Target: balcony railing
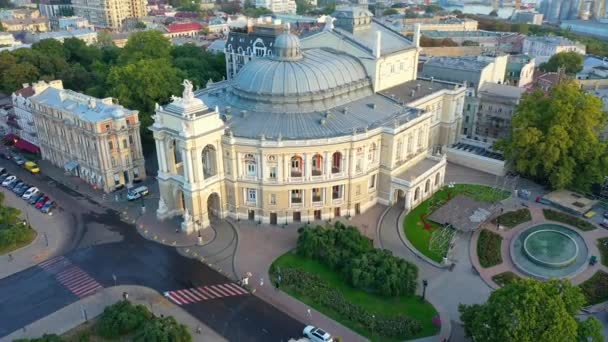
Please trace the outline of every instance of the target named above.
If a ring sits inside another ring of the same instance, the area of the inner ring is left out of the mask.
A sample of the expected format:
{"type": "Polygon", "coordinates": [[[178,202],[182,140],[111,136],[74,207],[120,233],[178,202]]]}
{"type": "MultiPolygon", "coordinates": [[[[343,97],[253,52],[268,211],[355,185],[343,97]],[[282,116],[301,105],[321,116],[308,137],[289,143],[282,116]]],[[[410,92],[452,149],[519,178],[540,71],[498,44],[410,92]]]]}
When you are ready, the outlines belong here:
{"type": "Polygon", "coordinates": [[[291,177],[302,177],[302,171],[298,169],[292,169],[291,172],[291,177]]]}
{"type": "Polygon", "coordinates": [[[292,197],[291,199],[291,203],[296,204],[301,204],[302,202],[302,198],[300,197],[292,197]]]}
{"type": "Polygon", "coordinates": [[[320,169],[313,169],[312,172],[312,176],[318,176],[322,175],[322,170],[320,169]]]}
{"type": "Polygon", "coordinates": [[[313,203],[316,202],[322,202],[322,196],[320,195],[313,195],[312,198],[313,203]]]}
{"type": "Polygon", "coordinates": [[[341,172],[341,168],[340,167],[332,166],[332,174],[336,174],[341,172]]]}
{"type": "Polygon", "coordinates": [[[333,192],[332,195],[332,200],[340,199],[342,198],[342,194],[339,192],[333,192]]]}

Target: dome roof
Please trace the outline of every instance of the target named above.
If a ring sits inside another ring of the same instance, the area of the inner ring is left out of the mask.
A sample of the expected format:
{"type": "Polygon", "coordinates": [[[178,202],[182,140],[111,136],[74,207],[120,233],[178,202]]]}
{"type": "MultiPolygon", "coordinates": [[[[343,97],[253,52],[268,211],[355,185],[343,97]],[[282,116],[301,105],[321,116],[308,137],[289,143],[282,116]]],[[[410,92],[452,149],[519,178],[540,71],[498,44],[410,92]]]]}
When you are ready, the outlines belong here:
{"type": "Polygon", "coordinates": [[[357,59],[349,55],[328,49],[311,49],[303,52],[303,58],[296,60],[284,60],[280,58],[261,58],[247,63],[239,72],[234,81],[233,86],[237,91],[259,95],[278,96],[299,96],[319,94],[338,88],[355,84],[369,80],[364,67],[357,59]]]}
{"type": "Polygon", "coordinates": [[[274,53],[275,59],[286,60],[294,60],[302,58],[300,47],[300,41],[298,37],[288,31],[285,31],[276,38],[273,45],[274,53]]]}

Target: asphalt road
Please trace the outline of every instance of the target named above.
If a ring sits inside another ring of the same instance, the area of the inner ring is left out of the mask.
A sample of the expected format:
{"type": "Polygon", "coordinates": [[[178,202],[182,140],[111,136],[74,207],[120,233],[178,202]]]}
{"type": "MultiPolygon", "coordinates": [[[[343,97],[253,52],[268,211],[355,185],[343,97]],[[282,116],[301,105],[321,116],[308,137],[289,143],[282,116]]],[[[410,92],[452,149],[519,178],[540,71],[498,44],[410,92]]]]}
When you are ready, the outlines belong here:
{"type": "MultiPolygon", "coordinates": [[[[0,338],[37,320],[79,299],[76,288],[91,287],[96,284],[106,287],[114,286],[114,275],[118,284],[139,285],[149,287],[160,292],[210,285],[231,283],[229,279],[202,263],[179,255],[175,249],[146,240],[137,233],[134,226],[121,221],[118,213],[104,208],[43,175],[31,175],[10,162],[2,160],[0,166],[5,167],[12,173],[56,199],[60,208],[56,214],[71,216],[72,226],[71,235],[67,237],[60,253],[65,259],[55,268],[35,266],[0,280],[0,338]],[[73,275],[83,273],[89,276],[79,278],[73,275]]],[[[271,305],[252,295],[240,295],[206,300],[182,306],[185,310],[230,341],[286,341],[290,338],[300,336],[304,325],[271,305]]]]}

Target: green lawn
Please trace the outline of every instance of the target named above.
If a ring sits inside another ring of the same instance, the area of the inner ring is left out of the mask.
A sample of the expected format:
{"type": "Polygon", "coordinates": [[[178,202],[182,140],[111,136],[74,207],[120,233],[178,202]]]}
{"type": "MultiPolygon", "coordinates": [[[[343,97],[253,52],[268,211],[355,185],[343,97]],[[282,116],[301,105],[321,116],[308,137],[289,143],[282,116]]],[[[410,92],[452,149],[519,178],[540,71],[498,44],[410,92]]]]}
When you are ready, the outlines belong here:
{"type": "Polygon", "coordinates": [[[501,226],[507,227],[508,228],[512,228],[518,225],[532,220],[530,211],[526,207],[518,210],[508,212],[501,215],[492,221],[494,223],[499,222],[501,226]]]}
{"type": "Polygon", "coordinates": [[[566,213],[550,209],[543,209],[543,214],[546,219],[563,223],[568,224],[577,228],[583,231],[590,231],[596,229],[596,226],[589,222],[585,220],[566,213]]]}
{"type": "Polygon", "coordinates": [[[597,246],[601,256],[601,261],[604,266],[608,266],[608,238],[602,238],[597,240],[597,246]]]}
{"type": "Polygon", "coordinates": [[[472,184],[457,184],[452,188],[444,187],[437,192],[430,198],[420,204],[406,215],[403,224],[406,237],[414,247],[424,255],[437,262],[441,262],[447,251],[447,247],[440,251],[429,249],[429,242],[433,233],[439,225],[427,219],[427,223],[433,229],[424,229],[425,226],[421,219],[421,215],[429,216],[435,210],[447,202],[448,198],[452,198],[460,194],[466,195],[477,200],[492,203],[508,198],[511,192],[500,190],[496,190],[487,186],[472,184]]]}
{"type": "Polygon", "coordinates": [[[502,237],[499,235],[484,228],[480,233],[477,244],[477,252],[480,264],[482,267],[486,268],[498,265],[502,263],[501,249],[502,237]]]}
{"type": "MultiPolygon", "coordinates": [[[[420,321],[423,329],[419,335],[408,338],[418,338],[438,334],[439,327],[432,323],[432,319],[438,313],[430,303],[421,301],[419,297],[383,297],[352,288],[343,281],[340,275],[323,265],[313,260],[307,259],[289,251],[274,261],[273,265],[285,268],[297,268],[317,275],[337,289],[350,301],[365,308],[374,314],[393,315],[401,314],[420,321]]],[[[298,295],[287,286],[282,286],[281,289],[294,297],[362,335],[374,341],[389,342],[395,342],[404,340],[379,337],[368,330],[356,323],[346,319],[330,308],[317,304],[312,298],[298,295]]]]}
{"type": "Polygon", "coordinates": [[[6,254],[23,247],[29,245],[36,238],[37,234],[35,230],[30,228],[28,231],[28,235],[26,240],[14,244],[4,245],[0,245],[0,255],[6,254]]]}
{"type": "Polygon", "coordinates": [[[608,274],[602,271],[597,271],[593,276],[584,282],[579,285],[586,297],[588,302],[588,304],[592,305],[600,303],[608,300],[608,274]]]}

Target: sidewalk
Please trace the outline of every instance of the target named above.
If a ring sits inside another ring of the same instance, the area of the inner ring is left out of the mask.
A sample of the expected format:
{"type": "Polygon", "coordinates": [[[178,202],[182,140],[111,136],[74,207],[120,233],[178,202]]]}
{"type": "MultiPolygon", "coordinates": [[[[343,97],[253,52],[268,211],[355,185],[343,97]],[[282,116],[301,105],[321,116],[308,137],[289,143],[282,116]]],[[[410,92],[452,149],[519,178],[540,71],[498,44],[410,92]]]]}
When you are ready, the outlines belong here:
{"type": "Polygon", "coordinates": [[[52,216],[42,213],[18,197],[11,191],[1,188],[1,190],[5,197],[4,204],[21,210],[21,217],[28,220],[33,229],[37,231],[37,236],[32,243],[19,249],[0,256],[0,279],[33,266],[45,260],[55,256],[56,251],[60,248],[65,236],[69,233],[68,227],[73,223],[71,217],[56,210],[52,216]],[[13,260],[9,260],[8,254],[12,254],[13,260]]]}
{"type": "Polygon", "coordinates": [[[180,323],[186,325],[193,338],[193,341],[226,341],[225,339],[207,327],[178,306],[173,304],[155,291],[146,287],[136,286],[118,286],[108,288],[84,299],[73,303],[19,330],[14,332],[0,340],[1,342],[24,338],[37,338],[46,333],[60,335],[76,327],[85,322],[84,315],[86,311],[87,320],[93,319],[102,313],[105,307],[122,300],[122,292],[128,292],[130,301],[136,304],[144,305],[156,315],[173,316],[180,323]],[[203,330],[201,334],[196,333],[197,326],[203,330]]]}

